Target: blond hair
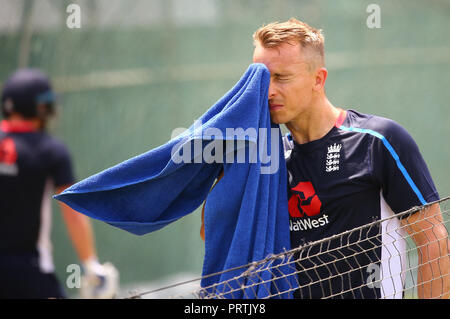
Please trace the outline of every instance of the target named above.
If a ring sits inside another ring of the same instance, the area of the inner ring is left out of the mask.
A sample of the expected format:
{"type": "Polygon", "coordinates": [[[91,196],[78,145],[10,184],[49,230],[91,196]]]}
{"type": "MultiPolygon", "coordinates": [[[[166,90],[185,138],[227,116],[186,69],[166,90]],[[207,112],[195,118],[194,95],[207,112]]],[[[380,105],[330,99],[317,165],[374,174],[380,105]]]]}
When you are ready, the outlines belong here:
{"type": "Polygon", "coordinates": [[[290,43],[295,42],[300,43],[301,47],[313,55],[316,63],[318,62],[321,66],[325,66],[324,45],[324,37],[322,33],[322,30],[313,28],[306,23],[293,18],[292,18],[285,22],[274,22],[263,26],[256,30],[253,36],[254,43],[255,45],[259,44],[266,48],[273,48],[285,43],[290,43]]]}

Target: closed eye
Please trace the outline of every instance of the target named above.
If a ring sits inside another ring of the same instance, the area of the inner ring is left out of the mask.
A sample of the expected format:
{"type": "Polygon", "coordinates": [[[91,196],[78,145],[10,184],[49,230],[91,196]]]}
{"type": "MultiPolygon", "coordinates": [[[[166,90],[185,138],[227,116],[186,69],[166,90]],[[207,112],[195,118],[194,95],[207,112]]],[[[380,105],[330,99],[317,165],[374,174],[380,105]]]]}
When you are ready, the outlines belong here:
{"type": "Polygon", "coordinates": [[[290,80],[293,77],[289,75],[285,75],[276,73],[272,75],[274,76],[276,80],[281,81],[281,82],[290,80]]]}
{"type": "Polygon", "coordinates": [[[278,78],[277,76],[277,80],[281,82],[285,82],[290,80],[292,78],[288,76],[279,76],[278,78]]]}

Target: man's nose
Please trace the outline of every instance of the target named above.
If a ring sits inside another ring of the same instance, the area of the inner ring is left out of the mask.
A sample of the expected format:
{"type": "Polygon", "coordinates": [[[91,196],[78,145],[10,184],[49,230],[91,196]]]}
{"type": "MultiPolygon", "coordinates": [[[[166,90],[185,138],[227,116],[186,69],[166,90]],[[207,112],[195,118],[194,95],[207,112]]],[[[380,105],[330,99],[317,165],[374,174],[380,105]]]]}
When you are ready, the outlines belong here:
{"type": "Polygon", "coordinates": [[[271,99],[275,97],[277,93],[276,86],[274,83],[274,82],[271,78],[268,91],[268,98],[271,99]]]}

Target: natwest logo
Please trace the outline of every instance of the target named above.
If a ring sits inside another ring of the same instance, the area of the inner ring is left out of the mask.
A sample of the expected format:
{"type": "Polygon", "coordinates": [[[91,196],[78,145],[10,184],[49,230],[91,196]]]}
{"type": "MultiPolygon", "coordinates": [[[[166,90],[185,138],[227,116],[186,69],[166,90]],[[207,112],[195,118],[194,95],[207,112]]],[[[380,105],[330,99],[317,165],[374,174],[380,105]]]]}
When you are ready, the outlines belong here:
{"type": "Polygon", "coordinates": [[[321,217],[309,218],[310,217],[318,215],[321,211],[322,204],[311,182],[299,182],[295,187],[291,189],[292,196],[290,198],[288,203],[289,213],[291,217],[300,218],[295,220],[290,219],[290,231],[306,231],[321,227],[329,223],[328,215],[324,214],[321,217]]]}
{"type": "Polygon", "coordinates": [[[292,195],[289,200],[288,205],[289,213],[291,217],[297,217],[314,216],[320,213],[322,203],[317,195],[311,182],[300,182],[293,188],[291,188],[292,195]]]}
{"type": "Polygon", "coordinates": [[[290,220],[290,231],[301,231],[310,230],[314,228],[318,228],[323,226],[329,223],[328,215],[325,214],[321,217],[316,219],[310,218],[305,218],[294,221],[290,220]]]}
{"type": "Polygon", "coordinates": [[[0,141],[0,162],[3,163],[11,165],[15,163],[17,159],[17,154],[15,144],[13,139],[11,138],[6,138],[0,141]]]}
{"type": "Polygon", "coordinates": [[[17,161],[17,153],[15,144],[13,138],[6,138],[0,141],[0,175],[18,175],[18,167],[16,163],[17,161]]]}

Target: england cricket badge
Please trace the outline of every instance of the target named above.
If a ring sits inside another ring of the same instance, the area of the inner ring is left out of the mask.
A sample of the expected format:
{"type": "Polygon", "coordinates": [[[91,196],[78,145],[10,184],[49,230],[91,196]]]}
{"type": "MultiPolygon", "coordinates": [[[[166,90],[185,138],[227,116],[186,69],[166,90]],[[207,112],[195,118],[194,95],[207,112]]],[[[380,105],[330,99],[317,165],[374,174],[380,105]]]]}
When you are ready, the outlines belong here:
{"type": "Polygon", "coordinates": [[[328,173],[336,171],[339,171],[340,158],[341,154],[340,153],[342,146],[342,144],[333,143],[335,144],[328,146],[327,157],[326,155],[325,171],[328,173]]]}

